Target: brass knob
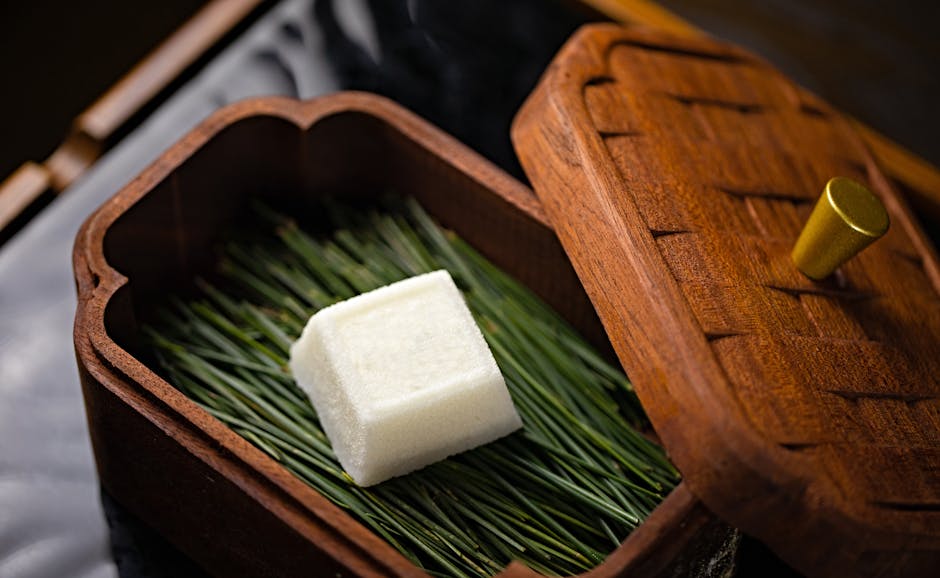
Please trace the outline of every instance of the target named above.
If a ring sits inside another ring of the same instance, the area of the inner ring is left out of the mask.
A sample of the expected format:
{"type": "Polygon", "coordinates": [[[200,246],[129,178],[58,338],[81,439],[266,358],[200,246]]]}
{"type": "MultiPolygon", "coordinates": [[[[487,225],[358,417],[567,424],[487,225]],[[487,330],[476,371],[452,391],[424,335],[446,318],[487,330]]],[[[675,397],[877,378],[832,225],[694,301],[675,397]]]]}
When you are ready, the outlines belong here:
{"type": "Polygon", "coordinates": [[[846,177],[835,177],[829,181],[795,244],[791,257],[799,270],[812,279],[819,280],[828,276],[837,268],[870,244],[885,234],[889,226],[888,214],[882,202],[866,187],[846,177]]]}

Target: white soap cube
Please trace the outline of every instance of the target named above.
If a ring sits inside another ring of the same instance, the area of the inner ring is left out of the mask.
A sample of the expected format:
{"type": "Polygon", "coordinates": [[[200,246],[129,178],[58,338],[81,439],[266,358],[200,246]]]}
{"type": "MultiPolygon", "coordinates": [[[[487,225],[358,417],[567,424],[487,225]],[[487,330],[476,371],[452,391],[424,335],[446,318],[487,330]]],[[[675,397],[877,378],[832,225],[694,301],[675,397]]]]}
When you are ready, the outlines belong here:
{"type": "Polygon", "coordinates": [[[298,340],[291,346],[290,367],[298,383],[310,397],[341,464],[359,485],[368,486],[404,474],[507,435],[522,426],[496,362],[451,276],[445,271],[436,271],[392,284],[323,309],[311,317],[298,340]]]}

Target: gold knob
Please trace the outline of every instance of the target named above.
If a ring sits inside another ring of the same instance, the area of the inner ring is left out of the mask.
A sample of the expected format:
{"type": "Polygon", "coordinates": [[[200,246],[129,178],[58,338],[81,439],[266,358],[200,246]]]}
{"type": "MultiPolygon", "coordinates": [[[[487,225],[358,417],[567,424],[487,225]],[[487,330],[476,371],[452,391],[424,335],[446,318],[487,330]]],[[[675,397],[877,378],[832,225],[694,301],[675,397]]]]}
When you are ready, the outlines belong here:
{"type": "Polygon", "coordinates": [[[850,179],[836,176],[829,181],[801,233],[791,254],[792,259],[799,270],[812,279],[819,280],[828,276],[837,268],[870,244],[885,234],[889,226],[889,217],[883,204],[868,188],[850,179]]]}

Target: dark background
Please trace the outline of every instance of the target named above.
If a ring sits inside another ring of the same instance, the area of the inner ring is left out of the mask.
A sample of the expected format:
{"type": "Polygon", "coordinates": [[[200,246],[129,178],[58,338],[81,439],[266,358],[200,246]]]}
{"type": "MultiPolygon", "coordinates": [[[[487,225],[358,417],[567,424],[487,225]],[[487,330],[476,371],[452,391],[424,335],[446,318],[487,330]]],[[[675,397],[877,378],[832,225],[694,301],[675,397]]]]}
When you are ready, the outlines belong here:
{"type": "MultiPolygon", "coordinates": [[[[940,121],[935,107],[940,98],[940,34],[936,33],[940,3],[920,0],[708,0],[663,0],[659,3],[720,37],[741,43],[764,55],[809,88],[933,162],[940,165],[940,121]]],[[[202,5],[205,0],[163,0],[155,2],[108,0],[63,1],[59,0],[0,1],[0,87],[0,180],[26,160],[43,161],[66,135],[71,120],[202,5]]],[[[480,41],[486,43],[485,14],[478,19],[483,26],[480,41]]],[[[507,0],[504,4],[511,10],[516,1],[507,0]]]]}

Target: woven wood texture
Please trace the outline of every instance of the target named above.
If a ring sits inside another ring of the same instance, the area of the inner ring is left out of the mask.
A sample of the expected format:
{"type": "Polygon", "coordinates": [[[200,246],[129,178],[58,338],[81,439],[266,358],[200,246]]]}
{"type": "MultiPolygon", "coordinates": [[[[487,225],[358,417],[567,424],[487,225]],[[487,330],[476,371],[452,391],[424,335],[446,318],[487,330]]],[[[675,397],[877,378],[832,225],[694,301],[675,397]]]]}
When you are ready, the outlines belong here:
{"type": "Polygon", "coordinates": [[[584,28],[567,43],[515,121],[513,135],[519,155],[656,428],[692,490],[716,513],[759,537],[800,570],[815,575],[918,575],[938,571],[940,542],[940,280],[936,256],[908,210],[847,122],[835,111],[797,87],[763,61],[735,47],[705,39],[682,39],[602,24],[584,28]],[[802,276],[789,259],[790,251],[827,179],[841,174],[868,184],[888,206],[893,225],[887,236],[821,283],[802,276]]]}

